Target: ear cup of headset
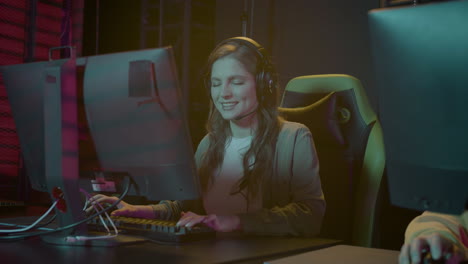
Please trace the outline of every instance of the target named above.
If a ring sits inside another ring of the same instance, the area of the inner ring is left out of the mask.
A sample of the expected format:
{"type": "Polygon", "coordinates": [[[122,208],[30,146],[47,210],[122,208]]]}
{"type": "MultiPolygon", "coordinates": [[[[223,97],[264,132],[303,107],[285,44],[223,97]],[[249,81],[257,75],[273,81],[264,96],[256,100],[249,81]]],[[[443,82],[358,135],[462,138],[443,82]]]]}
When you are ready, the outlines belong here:
{"type": "Polygon", "coordinates": [[[270,97],[273,95],[273,91],[275,88],[276,82],[274,79],[274,77],[270,67],[266,68],[265,67],[262,71],[262,78],[260,83],[262,84],[262,87],[259,87],[263,97],[263,101],[265,98],[266,97],[270,97]]]}
{"type": "Polygon", "coordinates": [[[261,86],[257,88],[257,94],[260,94],[259,101],[262,104],[266,106],[276,106],[276,101],[277,77],[275,74],[274,69],[272,65],[268,60],[264,60],[261,71],[258,71],[260,75],[257,84],[261,86]]]}

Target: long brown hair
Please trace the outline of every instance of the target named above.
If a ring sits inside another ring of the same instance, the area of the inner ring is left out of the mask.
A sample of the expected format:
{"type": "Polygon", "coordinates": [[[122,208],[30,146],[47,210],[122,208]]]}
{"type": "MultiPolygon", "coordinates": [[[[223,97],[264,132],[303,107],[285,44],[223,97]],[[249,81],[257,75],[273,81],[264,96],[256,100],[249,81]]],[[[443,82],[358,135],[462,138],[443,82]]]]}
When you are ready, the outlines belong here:
{"type": "MultiPolygon", "coordinates": [[[[259,76],[266,76],[260,71],[268,71],[268,78],[272,78],[271,87],[268,87],[269,91],[266,95],[262,95],[262,98],[257,109],[258,127],[254,134],[251,146],[245,154],[243,158],[243,176],[239,181],[236,187],[231,194],[247,191],[246,198],[248,202],[258,194],[263,177],[269,177],[273,172],[273,164],[277,139],[281,126],[282,120],[278,115],[277,109],[278,103],[278,97],[277,76],[268,58],[263,58],[259,56],[257,52],[247,45],[243,45],[240,41],[228,41],[217,47],[210,55],[208,59],[206,77],[207,75],[207,89],[211,88],[210,80],[212,67],[213,63],[219,59],[226,56],[232,56],[240,62],[253,76],[257,76],[256,80],[257,100],[259,100],[259,88],[266,80],[260,80],[259,76]],[[267,68],[264,66],[268,64],[267,68]]],[[[209,138],[209,146],[206,152],[203,154],[202,161],[199,167],[199,174],[201,178],[201,183],[203,191],[207,190],[208,186],[213,180],[213,174],[215,169],[220,167],[223,161],[226,141],[232,136],[229,123],[229,120],[225,120],[217,110],[212,100],[210,100],[210,110],[206,126],[209,138]]]]}

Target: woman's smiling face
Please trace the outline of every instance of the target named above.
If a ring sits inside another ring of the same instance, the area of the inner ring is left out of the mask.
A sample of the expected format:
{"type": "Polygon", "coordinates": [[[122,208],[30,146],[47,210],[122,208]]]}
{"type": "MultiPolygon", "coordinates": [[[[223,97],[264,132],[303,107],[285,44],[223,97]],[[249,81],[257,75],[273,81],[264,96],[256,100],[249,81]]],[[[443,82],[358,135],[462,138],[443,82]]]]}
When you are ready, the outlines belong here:
{"type": "Polygon", "coordinates": [[[256,90],[256,81],[254,75],[248,71],[242,63],[238,61],[235,57],[229,55],[219,59],[213,63],[211,74],[211,97],[216,108],[225,120],[236,120],[252,113],[257,109],[258,105],[256,90]]]}

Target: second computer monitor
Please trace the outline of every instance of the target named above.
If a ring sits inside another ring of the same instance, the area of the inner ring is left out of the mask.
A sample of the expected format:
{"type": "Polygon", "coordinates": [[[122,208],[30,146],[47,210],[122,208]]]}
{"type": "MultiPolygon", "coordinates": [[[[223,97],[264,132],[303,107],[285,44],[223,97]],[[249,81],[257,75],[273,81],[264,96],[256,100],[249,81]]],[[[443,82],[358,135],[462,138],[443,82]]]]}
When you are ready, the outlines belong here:
{"type": "Polygon", "coordinates": [[[379,99],[379,112],[383,130],[387,158],[386,165],[391,200],[394,205],[419,210],[428,210],[456,214],[463,212],[468,196],[468,116],[466,112],[466,104],[468,96],[468,34],[465,26],[468,22],[468,1],[448,1],[441,3],[435,3],[409,7],[374,10],[369,13],[369,18],[372,47],[379,99]]]}

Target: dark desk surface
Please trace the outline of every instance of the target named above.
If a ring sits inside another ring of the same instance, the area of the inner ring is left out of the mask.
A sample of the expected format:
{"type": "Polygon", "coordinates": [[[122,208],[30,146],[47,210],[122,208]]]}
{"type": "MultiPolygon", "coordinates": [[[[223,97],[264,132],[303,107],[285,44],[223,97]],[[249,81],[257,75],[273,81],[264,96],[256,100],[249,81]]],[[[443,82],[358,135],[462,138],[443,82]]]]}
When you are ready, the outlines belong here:
{"type": "MultiPolygon", "coordinates": [[[[37,237],[15,242],[0,242],[0,263],[33,263],[37,264],[46,263],[84,263],[88,264],[127,263],[137,264],[148,263],[204,263],[261,263],[270,260],[336,245],[339,241],[328,239],[312,238],[248,237],[237,234],[219,234],[217,238],[213,240],[200,241],[188,243],[181,245],[164,245],[148,242],[109,248],[103,247],[76,247],[51,245],[43,242],[37,237]]],[[[12,222],[5,219],[0,219],[0,222],[12,222]]]]}
{"type": "Polygon", "coordinates": [[[307,264],[311,263],[330,264],[342,263],[351,264],[394,264],[398,263],[398,259],[399,251],[381,249],[369,248],[345,245],[337,245],[331,247],[299,254],[297,255],[287,257],[265,262],[265,264],[307,264]]]}

